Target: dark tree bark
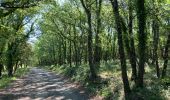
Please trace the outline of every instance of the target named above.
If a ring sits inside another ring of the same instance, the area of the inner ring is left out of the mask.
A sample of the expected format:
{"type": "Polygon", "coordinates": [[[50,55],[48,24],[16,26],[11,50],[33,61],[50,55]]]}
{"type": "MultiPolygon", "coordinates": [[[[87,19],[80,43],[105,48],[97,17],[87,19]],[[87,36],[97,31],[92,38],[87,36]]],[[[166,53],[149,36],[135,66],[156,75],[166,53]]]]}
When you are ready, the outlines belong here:
{"type": "Polygon", "coordinates": [[[10,43],[12,44],[8,44],[8,48],[7,59],[7,66],[8,72],[8,76],[11,77],[13,76],[13,51],[14,53],[13,49],[14,43],[10,43]]]}
{"type": "Polygon", "coordinates": [[[116,27],[118,34],[118,38],[119,52],[121,65],[122,77],[123,82],[124,86],[124,88],[125,98],[128,99],[128,97],[131,91],[129,84],[127,73],[127,68],[125,54],[123,42],[122,31],[121,21],[119,13],[118,2],[117,0],[110,0],[112,5],[115,18],[116,27]]]}
{"type": "Polygon", "coordinates": [[[74,34],[75,39],[74,37],[74,42],[73,42],[75,53],[74,58],[75,56],[75,65],[78,66],[78,50],[77,39],[76,30],[76,26],[74,24],[73,28],[74,34]]]}
{"type": "Polygon", "coordinates": [[[159,30],[158,21],[154,20],[153,23],[152,27],[153,29],[153,46],[154,44],[153,53],[153,63],[156,67],[157,75],[158,79],[160,76],[159,64],[158,59],[158,50],[159,36],[159,30]]]}
{"type": "MultiPolygon", "coordinates": [[[[69,57],[68,58],[70,59],[68,59],[70,67],[72,67],[72,41],[69,41],[69,57]]],[[[69,30],[69,34],[71,38],[71,32],[69,30]]],[[[70,28],[70,30],[71,30],[71,29],[70,28]]]]}
{"type": "Polygon", "coordinates": [[[87,12],[88,22],[89,27],[88,32],[88,59],[91,72],[91,75],[93,79],[95,79],[97,75],[96,74],[93,62],[93,56],[92,43],[92,31],[91,18],[91,13],[89,12],[87,12]]]}
{"type": "Polygon", "coordinates": [[[125,39],[124,40],[126,48],[127,53],[129,57],[130,62],[132,69],[132,75],[131,79],[135,81],[135,83],[137,78],[136,65],[136,56],[135,51],[134,42],[132,34],[132,30],[131,27],[132,29],[132,22],[131,24],[132,20],[131,18],[129,24],[130,24],[129,29],[129,30],[131,33],[129,33],[128,35],[127,29],[124,22],[122,18],[121,19],[121,23],[123,31],[125,34],[125,39]],[[129,34],[130,34],[130,40],[129,40],[128,36],[129,38],[129,34]]]}
{"type": "Polygon", "coordinates": [[[129,0],[129,26],[128,24],[129,29],[130,41],[130,48],[131,46],[130,50],[131,48],[130,52],[131,50],[130,55],[130,57],[131,61],[130,59],[131,63],[132,71],[132,75],[131,79],[136,81],[134,82],[137,82],[137,76],[136,61],[137,61],[136,57],[136,53],[134,52],[136,52],[134,43],[133,28],[133,9],[132,0],[129,0]]]}
{"type": "Polygon", "coordinates": [[[120,15],[121,21],[122,29],[125,34],[124,37],[125,39],[124,40],[126,48],[127,53],[129,57],[130,62],[132,69],[132,75],[131,79],[135,81],[136,84],[137,80],[137,76],[136,61],[135,47],[134,44],[133,33],[132,29],[133,25],[133,20],[132,15],[133,17],[132,13],[133,9],[132,8],[133,4],[132,6],[132,2],[133,1],[129,0],[129,27],[128,25],[129,29],[129,34],[128,34],[126,25],[122,17],[120,15]]]}
{"type": "Polygon", "coordinates": [[[71,68],[72,66],[72,48],[71,50],[72,46],[71,41],[69,41],[69,63],[71,68]]]}
{"type": "MultiPolygon", "coordinates": [[[[91,5],[87,5],[90,3],[87,3],[85,4],[84,0],[80,0],[83,7],[85,11],[87,16],[88,26],[88,60],[91,73],[91,78],[92,80],[96,80],[97,76],[95,68],[93,61],[93,56],[92,41],[92,33],[93,35],[92,30],[92,26],[91,11],[91,5]]],[[[88,0],[87,2],[89,2],[88,0]]]]}
{"type": "Polygon", "coordinates": [[[4,65],[0,64],[0,79],[2,76],[2,72],[3,66],[4,65]]]}
{"type": "Polygon", "coordinates": [[[101,14],[102,0],[96,0],[96,10],[97,8],[96,13],[97,25],[96,29],[95,44],[94,58],[94,62],[97,68],[99,68],[100,64],[101,54],[100,56],[101,49],[99,35],[101,32],[101,15],[100,17],[101,14]]]}
{"type": "Polygon", "coordinates": [[[52,38],[52,48],[53,60],[53,64],[57,65],[56,64],[56,53],[55,46],[55,42],[52,38]]]}
{"type": "Polygon", "coordinates": [[[59,65],[62,65],[62,45],[60,44],[58,53],[59,55],[59,61],[58,59],[59,63],[58,61],[59,65]]]}
{"type": "Polygon", "coordinates": [[[170,42],[170,33],[168,36],[167,42],[165,47],[164,56],[164,61],[162,73],[162,77],[163,79],[166,75],[166,72],[168,64],[168,55],[169,57],[168,52],[169,54],[168,50],[169,52],[170,42]]]}
{"type": "Polygon", "coordinates": [[[144,71],[144,67],[146,59],[146,43],[147,35],[145,31],[146,24],[146,20],[145,7],[145,0],[137,0],[137,15],[138,23],[139,33],[138,37],[139,41],[138,47],[139,45],[138,51],[139,49],[139,66],[138,75],[138,79],[137,86],[139,87],[143,87],[143,81],[144,71]]]}
{"type": "Polygon", "coordinates": [[[74,50],[75,54],[74,55],[75,61],[75,65],[78,66],[78,52],[76,42],[73,43],[74,47],[74,50]]]}
{"type": "Polygon", "coordinates": [[[63,52],[64,50],[63,55],[63,63],[66,64],[67,51],[67,45],[66,40],[62,41],[64,42],[63,47],[63,52]]]}

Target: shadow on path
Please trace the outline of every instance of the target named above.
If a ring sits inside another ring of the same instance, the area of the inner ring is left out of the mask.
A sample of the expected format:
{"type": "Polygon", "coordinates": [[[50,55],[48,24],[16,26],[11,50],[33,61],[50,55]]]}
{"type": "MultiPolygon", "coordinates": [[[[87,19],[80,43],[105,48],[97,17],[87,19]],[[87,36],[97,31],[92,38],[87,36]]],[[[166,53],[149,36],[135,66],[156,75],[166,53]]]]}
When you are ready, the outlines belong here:
{"type": "Polygon", "coordinates": [[[70,82],[69,81],[69,80],[63,78],[61,75],[57,74],[57,75],[51,72],[48,72],[44,70],[36,68],[32,68],[30,71],[30,73],[22,78],[18,79],[11,84],[12,85],[7,88],[2,90],[0,90],[0,100],[86,100],[90,99],[87,93],[83,90],[76,87],[76,85],[70,82]]]}

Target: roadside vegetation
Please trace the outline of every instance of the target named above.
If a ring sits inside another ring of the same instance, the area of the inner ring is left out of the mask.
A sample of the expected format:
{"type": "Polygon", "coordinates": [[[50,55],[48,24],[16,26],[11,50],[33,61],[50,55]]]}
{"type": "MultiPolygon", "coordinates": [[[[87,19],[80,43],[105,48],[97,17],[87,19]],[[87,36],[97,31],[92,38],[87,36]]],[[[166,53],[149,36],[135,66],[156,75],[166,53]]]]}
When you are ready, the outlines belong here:
{"type": "Polygon", "coordinates": [[[26,74],[29,70],[30,69],[25,67],[23,68],[18,68],[18,69],[15,73],[13,77],[8,77],[7,72],[7,70],[3,71],[3,75],[1,79],[0,80],[0,89],[2,89],[8,86],[14,81],[18,78],[20,78],[26,74]]]}
{"type": "MultiPolygon", "coordinates": [[[[58,65],[44,66],[45,69],[56,73],[56,74],[60,74],[63,75],[68,78],[72,81],[79,84],[81,86],[85,87],[86,90],[90,92],[91,95],[96,95],[100,96],[104,99],[109,100],[115,99],[116,100],[120,100],[124,99],[123,88],[123,84],[120,77],[121,73],[120,71],[121,71],[119,62],[118,60],[116,61],[107,61],[109,62],[102,61],[100,66],[100,70],[98,71],[98,75],[102,78],[93,84],[89,79],[88,81],[89,73],[89,68],[87,64],[83,64],[79,66],[76,67],[73,63],[73,65],[70,69],[67,64],[60,66],[58,65]]],[[[169,97],[170,92],[169,87],[170,78],[168,77],[166,77],[160,80],[161,79],[157,79],[154,67],[151,65],[147,65],[145,71],[145,78],[144,76],[145,82],[145,88],[141,89],[139,88],[135,88],[134,82],[133,81],[130,81],[132,87],[133,89],[134,94],[140,96],[142,99],[147,100],[168,100],[170,96],[169,97]]],[[[128,65],[128,70],[127,70],[129,78],[131,80],[130,78],[131,72],[131,68],[129,64],[128,65]]],[[[170,69],[168,68],[167,74],[170,75],[170,69]]]]}
{"type": "Polygon", "coordinates": [[[102,96],[106,99],[144,100],[146,99],[151,100],[169,100],[170,98],[169,88],[170,84],[170,66],[169,62],[170,56],[170,1],[168,0],[1,0],[0,3],[0,77],[1,77],[0,81],[1,87],[4,87],[18,76],[22,76],[27,70],[19,67],[24,66],[36,66],[60,73],[71,78],[72,80],[81,84],[85,87],[92,93],[102,96]]]}

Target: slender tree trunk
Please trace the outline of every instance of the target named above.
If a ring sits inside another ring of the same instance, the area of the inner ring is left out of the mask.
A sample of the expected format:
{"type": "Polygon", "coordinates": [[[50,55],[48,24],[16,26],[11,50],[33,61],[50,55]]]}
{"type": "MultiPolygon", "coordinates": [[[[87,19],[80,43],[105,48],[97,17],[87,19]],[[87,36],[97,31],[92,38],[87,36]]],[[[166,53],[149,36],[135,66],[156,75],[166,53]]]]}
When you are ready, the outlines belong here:
{"type": "Polygon", "coordinates": [[[153,39],[154,40],[153,43],[154,46],[153,51],[153,63],[156,67],[157,75],[158,79],[160,76],[159,66],[158,57],[158,49],[159,35],[159,28],[158,23],[155,19],[153,22],[152,29],[153,27],[152,31],[153,29],[153,36],[154,34],[153,39]]]}
{"type": "Polygon", "coordinates": [[[94,62],[97,68],[98,69],[100,65],[101,54],[100,56],[101,49],[99,35],[101,31],[101,17],[100,16],[101,14],[102,0],[96,0],[96,10],[97,8],[96,12],[97,26],[96,30],[95,45],[94,58],[94,62]]]}
{"type": "Polygon", "coordinates": [[[74,44],[75,56],[75,65],[78,66],[78,52],[76,44],[76,42],[72,43],[74,44]]]}
{"type": "Polygon", "coordinates": [[[89,12],[87,12],[88,22],[89,27],[88,32],[88,59],[90,68],[91,74],[92,79],[95,79],[97,77],[94,66],[93,60],[93,56],[92,43],[92,31],[91,18],[91,13],[89,12]]]}
{"type": "Polygon", "coordinates": [[[138,23],[139,33],[138,37],[139,41],[139,66],[138,75],[138,79],[137,86],[139,87],[143,87],[143,81],[144,71],[144,67],[146,59],[146,43],[147,35],[145,31],[146,23],[145,7],[145,0],[137,0],[137,13],[138,23]]]}
{"type": "Polygon", "coordinates": [[[53,62],[56,66],[56,56],[55,43],[53,39],[52,40],[52,46],[53,58],[53,62]]]}
{"type": "Polygon", "coordinates": [[[137,58],[136,60],[136,55],[135,50],[136,52],[134,43],[133,28],[133,7],[132,9],[133,5],[132,4],[132,0],[129,0],[129,26],[128,24],[129,29],[130,41],[130,48],[131,46],[130,50],[131,48],[130,52],[131,50],[130,55],[131,63],[132,71],[132,75],[131,79],[136,81],[134,82],[137,82],[137,73],[136,64],[137,58]]]}
{"type": "Polygon", "coordinates": [[[115,18],[116,27],[118,34],[118,39],[119,51],[121,66],[122,74],[122,78],[124,86],[125,99],[128,99],[128,97],[131,91],[129,84],[127,73],[127,70],[126,61],[124,47],[123,42],[122,31],[121,24],[121,20],[119,14],[118,1],[116,0],[112,1],[114,0],[110,0],[112,5],[115,18]]]}
{"type": "MultiPolygon", "coordinates": [[[[130,42],[128,36],[129,35],[127,31],[127,29],[123,20],[121,20],[123,32],[126,33],[125,36],[125,40],[124,40],[127,52],[127,53],[129,57],[130,62],[132,69],[132,75],[131,79],[134,80],[135,80],[135,83],[137,78],[136,65],[136,60],[135,56],[136,58],[135,54],[136,56],[135,52],[134,43],[133,37],[131,37],[130,41],[131,40],[130,42]]],[[[131,31],[130,35],[132,36],[132,31],[131,27],[132,25],[130,22],[131,26],[129,27],[129,31],[131,31]]],[[[132,22],[132,18],[130,21],[132,22]]]]}
{"type": "Polygon", "coordinates": [[[72,45],[70,40],[69,43],[69,63],[71,68],[72,66],[72,46],[70,45],[72,45]]]}
{"type": "Polygon", "coordinates": [[[15,65],[14,72],[13,71],[14,75],[18,67],[19,62],[18,59],[15,65]]]}
{"type": "Polygon", "coordinates": [[[62,45],[60,43],[59,50],[59,54],[58,52],[59,56],[59,65],[62,65],[62,45]]]}
{"type": "Polygon", "coordinates": [[[168,64],[168,55],[169,57],[168,52],[169,54],[168,50],[169,52],[170,42],[170,33],[168,36],[167,42],[165,47],[164,56],[164,61],[162,73],[162,77],[163,79],[166,75],[166,72],[168,64]]]}
{"type": "MultiPolygon", "coordinates": [[[[0,50],[0,79],[2,76],[3,65],[2,60],[2,55],[4,47],[4,45],[0,50]]],[[[1,28],[0,27],[0,29],[1,29],[1,28]]]]}
{"type": "Polygon", "coordinates": [[[0,64],[0,79],[2,76],[2,72],[3,66],[4,65],[0,64]]]}
{"type": "Polygon", "coordinates": [[[7,56],[7,66],[8,72],[8,76],[11,77],[13,76],[13,50],[12,46],[13,48],[13,43],[10,44],[9,42],[8,46],[8,50],[7,53],[8,51],[7,56]]]}
{"type": "Polygon", "coordinates": [[[78,49],[77,51],[78,46],[76,45],[77,39],[76,30],[76,26],[75,25],[73,26],[74,36],[75,38],[74,39],[73,46],[74,44],[75,56],[75,65],[78,66],[78,49]]]}
{"type": "Polygon", "coordinates": [[[91,73],[91,79],[94,80],[98,77],[97,76],[95,68],[93,61],[93,56],[92,41],[92,33],[93,35],[92,30],[92,26],[91,11],[91,5],[89,5],[89,0],[88,2],[87,0],[88,3],[85,4],[84,0],[80,0],[85,11],[87,16],[88,26],[88,60],[91,73]]]}
{"type": "MultiPolygon", "coordinates": [[[[70,67],[72,67],[72,41],[69,41],[69,61],[68,59],[70,67]]],[[[69,31],[69,34],[71,38],[71,31],[69,31]]],[[[71,28],[70,27],[70,29],[71,29],[71,28]]]]}
{"type": "Polygon", "coordinates": [[[67,51],[67,45],[66,40],[62,41],[64,42],[63,47],[64,51],[63,54],[64,52],[63,57],[63,61],[65,65],[66,63],[67,51]]]}

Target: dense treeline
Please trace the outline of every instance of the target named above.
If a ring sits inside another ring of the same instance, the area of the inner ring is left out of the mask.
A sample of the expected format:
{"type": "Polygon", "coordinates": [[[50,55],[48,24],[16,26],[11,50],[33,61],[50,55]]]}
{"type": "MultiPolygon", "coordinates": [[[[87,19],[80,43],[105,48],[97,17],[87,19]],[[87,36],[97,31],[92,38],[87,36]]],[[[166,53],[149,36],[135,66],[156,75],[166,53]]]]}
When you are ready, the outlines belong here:
{"type": "Polygon", "coordinates": [[[8,73],[8,76],[13,76],[13,75],[19,66],[27,66],[30,62],[31,58],[30,58],[33,53],[32,51],[32,47],[30,43],[28,43],[28,40],[31,34],[33,33],[34,23],[31,23],[33,17],[36,12],[36,9],[32,9],[30,8],[36,6],[37,1],[28,2],[29,0],[22,1],[18,1],[12,0],[14,1],[8,0],[4,0],[0,2],[0,78],[2,74],[2,70],[7,69],[8,73]]]}
{"type": "Polygon", "coordinates": [[[88,64],[89,70],[88,80],[96,85],[96,82],[101,79],[100,71],[102,63],[107,62],[120,60],[119,66],[124,89],[125,99],[132,99],[134,92],[132,85],[136,88],[146,88],[145,79],[146,67],[154,68],[154,75],[160,80],[167,77],[169,68],[168,59],[169,61],[170,35],[169,31],[170,27],[170,2],[167,0],[62,0],[51,0],[44,2],[39,2],[43,0],[25,2],[21,0],[21,2],[16,2],[15,0],[12,2],[1,2],[0,15],[0,73],[2,70],[2,66],[6,66],[8,70],[8,75],[11,76],[19,64],[23,64],[28,65],[33,54],[32,51],[32,46],[27,42],[30,36],[34,32],[38,32],[33,30],[34,26],[38,27],[40,34],[38,34],[37,42],[33,45],[34,59],[34,63],[39,66],[48,65],[46,66],[53,65],[57,66],[68,65],[66,67],[73,70],[81,65],[88,64]],[[131,73],[130,78],[128,73],[129,68],[131,73]],[[42,4],[39,7],[35,7],[40,3],[42,4]],[[35,20],[38,16],[39,20],[35,21],[35,20]],[[29,26],[25,29],[24,25],[29,26]],[[25,24],[31,24],[30,26],[25,24]]]}
{"type": "Polygon", "coordinates": [[[70,0],[63,3],[50,3],[48,6],[47,11],[43,14],[42,21],[40,21],[40,26],[42,33],[38,41],[35,46],[35,52],[39,65],[58,65],[69,64],[68,68],[74,65],[78,66],[88,62],[90,70],[90,78],[93,82],[97,79],[101,61],[108,61],[113,60],[120,59],[120,63],[122,74],[122,78],[124,85],[125,98],[128,98],[128,96],[131,92],[130,84],[128,79],[127,70],[127,63],[130,63],[132,70],[131,80],[135,80],[134,81],[137,87],[144,87],[144,81],[145,65],[153,65],[155,68],[155,73],[158,78],[166,76],[166,72],[168,64],[169,54],[169,26],[169,6],[168,1],[150,0],[136,0],[138,1],[131,0],[127,0],[123,1],[119,0],[112,0],[108,1],[102,0],[70,0]],[[163,64],[159,63],[163,61],[163,64]]]}

